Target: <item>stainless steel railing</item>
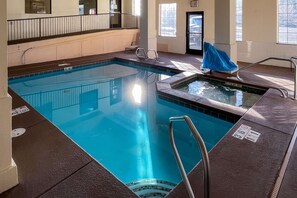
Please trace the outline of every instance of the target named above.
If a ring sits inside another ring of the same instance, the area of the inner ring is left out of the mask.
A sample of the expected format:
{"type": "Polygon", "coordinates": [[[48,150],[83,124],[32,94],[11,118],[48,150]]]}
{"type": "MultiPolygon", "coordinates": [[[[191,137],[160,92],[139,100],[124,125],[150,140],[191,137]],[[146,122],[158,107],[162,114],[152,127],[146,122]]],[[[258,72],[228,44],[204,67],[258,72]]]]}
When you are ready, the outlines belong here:
{"type": "Polygon", "coordinates": [[[210,190],[210,166],[208,154],[206,147],[203,140],[198,131],[191,120],[188,116],[182,116],[178,117],[171,117],[169,118],[170,122],[169,127],[169,132],[171,145],[173,149],[174,153],[176,159],[184,182],[190,198],[194,198],[195,197],[191,186],[184,168],[180,157],[176,146],[175,144],[173,132],[173,122],[178,121],[185,121],[199,146],[201,152],[203,164],[204,174],[204,196],[205,198],[209,198],[210,190]]]}
{"type": "MultiPolygon", "coordinates": [[[[274,60],[290,62],[291,64],[291,68],[293,65],[295,70],[294,79],[294,93],[293,98],[290,98],[297,101],[297,88],[296,84],[297,80],[297,66],[295,62],[294,63],[294,59],[297,59],[297,58],[293,57],[290,59],[280,58],[274,57],[270,57],[265,59],[264,59],[255,63],[253,63],[244,67],[240,68],[237,72],[237,79],[241,81],[243,81],[243,80],[240,76],[240,71],[245,70],[252,67],[264,62],[268,61],[269,60],[274,60]]],[[[271,87],[269,88],[275,89],[281,92],[281,94],[284,98],[289,97],[290,99],[289,94],[288,91],[286,89],[277,87],[271,87]]]]}

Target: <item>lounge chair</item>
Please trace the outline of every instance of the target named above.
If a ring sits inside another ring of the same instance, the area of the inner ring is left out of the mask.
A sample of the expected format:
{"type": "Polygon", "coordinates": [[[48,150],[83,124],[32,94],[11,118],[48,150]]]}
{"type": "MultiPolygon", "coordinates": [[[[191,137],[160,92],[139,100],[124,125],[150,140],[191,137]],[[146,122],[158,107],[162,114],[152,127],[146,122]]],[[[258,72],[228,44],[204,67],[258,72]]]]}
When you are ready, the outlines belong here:
{"type": "Polygon", "coordinates": [[[130,46],[129,46],[125,48],[125,52],[132,52],[136,51],[136,50],[139,46],[137,42],[135,41],[133,41],[130,46]]]}

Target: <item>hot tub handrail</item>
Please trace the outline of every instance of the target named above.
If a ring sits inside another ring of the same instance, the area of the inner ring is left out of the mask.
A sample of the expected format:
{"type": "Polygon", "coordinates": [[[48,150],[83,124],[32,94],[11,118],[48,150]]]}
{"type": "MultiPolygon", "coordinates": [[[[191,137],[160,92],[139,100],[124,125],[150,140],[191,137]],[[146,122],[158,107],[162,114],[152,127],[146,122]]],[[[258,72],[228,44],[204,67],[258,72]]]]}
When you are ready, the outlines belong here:
{"type": "MultiPolygon", "coordinates": [[[[238,80],[243,81],[243,79],[239,76],[240,71],[245,70],[252,67],[264,62],[268,61],[269,60],[274,60],[290,62],[291,64],[291,68],[293,65],[295,69],[294,82],[294,95],[292,99],[297,100],[297,88],[296,84],[297,80],[297,66],[295,62],[294,63],[294,59],[297,59],[297,57],[291,57],[290,59],[274,57],[270,57],[265,59],[264,59],[255,63],[253,63],[239,69],[237,72],[236,76],[238,80]]],[[[281,92],[282,95],[285,99],[289,95],[287,90],[283,88],[273,87],[269,87],[275,89],[281,92]]]]}
{"type": "Polygon", "coordinates": [[[184,168],[180,157],[176,146],[175,144],[173,132],[173,122],[176,121],[185,121],[199,146],[202,157],[204,174],[204,196],[205,198],[209,198],[210,190],[210,166],[208,154],[206,147],[203,140],[198,131],[189,117],[185,115],[185,116],[174,117],[170,117],[169,119],[170,123],[169,124],[169,128],[170,142],[174,152],[175,157],[177,161],[178,166],[187,190],[190,198],[195,198],[194,194],[188,179],[186,172],[184,168]]]}

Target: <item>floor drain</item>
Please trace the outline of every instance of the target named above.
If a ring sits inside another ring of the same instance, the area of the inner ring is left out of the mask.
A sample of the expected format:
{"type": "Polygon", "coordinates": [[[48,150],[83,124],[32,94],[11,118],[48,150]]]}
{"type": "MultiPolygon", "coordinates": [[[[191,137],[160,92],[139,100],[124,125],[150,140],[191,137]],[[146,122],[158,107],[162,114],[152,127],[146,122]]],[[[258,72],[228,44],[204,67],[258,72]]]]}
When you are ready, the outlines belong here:
{"type": "Polygon", "coordinates": [[[19,128],[12,130],[11,135],[12,133],[12,138],[18,137],[22,135],[26,132],[26,129],[24,128],[19,128]]]}

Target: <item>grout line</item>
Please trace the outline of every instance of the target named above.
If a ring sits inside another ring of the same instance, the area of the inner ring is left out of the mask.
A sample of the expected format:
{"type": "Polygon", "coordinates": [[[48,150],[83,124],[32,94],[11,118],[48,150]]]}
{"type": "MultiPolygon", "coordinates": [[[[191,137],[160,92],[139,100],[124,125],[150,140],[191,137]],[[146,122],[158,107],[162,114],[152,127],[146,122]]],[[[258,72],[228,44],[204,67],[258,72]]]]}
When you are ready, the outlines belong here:
{"type": "Polygon", "coordinates": [[[286,154],[283,162],[277,179],[274,186],[273,190],[271,194],[271,198],[275,198],[277,197],[280,190],[283,179],[289,162],[292,152],[294,146],[296,141],[297,135],[297,128],[296,128],[293,136],[289,145],[289,147],[286,154]]]}
{"type": "Polygon", "coordinates": [[[87,166],[91,163],[95,161],[92,159],[90,161],[75,171],[63,179],[57,183],[53,185],[53,186],[46,190],[44,192],[37,196],[38,197],[42,197],[40,196],[44,195],[58,185],[69,178],[76,173],[82,169],[87,166]]]}

